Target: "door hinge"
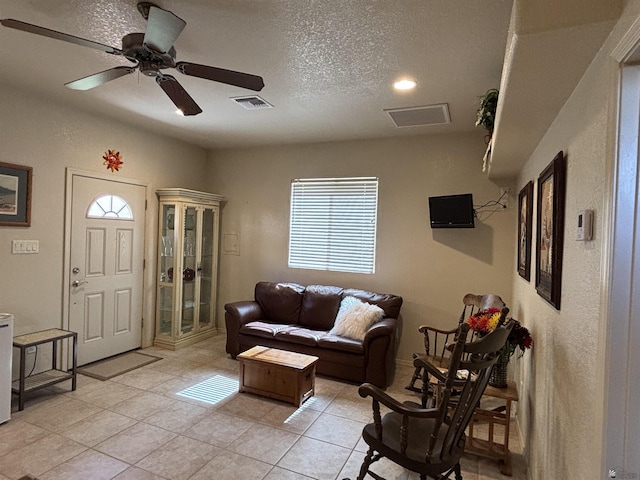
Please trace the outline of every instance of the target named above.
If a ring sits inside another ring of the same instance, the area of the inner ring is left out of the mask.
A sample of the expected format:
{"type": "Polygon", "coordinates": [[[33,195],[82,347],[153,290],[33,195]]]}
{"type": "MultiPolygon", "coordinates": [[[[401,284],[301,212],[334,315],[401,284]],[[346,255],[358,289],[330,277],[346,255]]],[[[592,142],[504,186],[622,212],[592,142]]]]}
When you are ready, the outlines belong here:
{"type": "Polygon", "coordinates": [[[143,271],[146,267],[146,259],[143,259],[143,271]]]}
{"type": "Polygon", "coordinates": [[[144,318],[141,318],[141,327],[144,328],[144,318]]]}
{"type": "Polygon", "coordinates": [[[145,198],[145,210],[147,210],[148,199],[147,201],[145,198]]]}

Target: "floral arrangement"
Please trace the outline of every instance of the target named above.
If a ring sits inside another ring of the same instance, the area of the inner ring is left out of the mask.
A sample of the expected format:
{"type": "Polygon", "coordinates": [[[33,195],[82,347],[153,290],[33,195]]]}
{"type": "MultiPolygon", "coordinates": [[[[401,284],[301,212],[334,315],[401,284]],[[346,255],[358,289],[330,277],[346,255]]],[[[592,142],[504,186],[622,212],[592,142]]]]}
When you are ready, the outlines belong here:
{"type": "MultiPolygon", "coordinates": [[[[469,317],[467,321],[471,329],[478,332],[481,336],[494,331],[497,327],[503,323],[500,309],[494,308],[489,308],[469,317]]],[[[504,348],[503,356],[511,357],[515,352],[516,348],[520,349],[522,355],[526,350],[531,348],[533,341],[532,337],[528,329],[521,324],[518,320],[512,319],[515,323],[510,333],[504,348]]]]}

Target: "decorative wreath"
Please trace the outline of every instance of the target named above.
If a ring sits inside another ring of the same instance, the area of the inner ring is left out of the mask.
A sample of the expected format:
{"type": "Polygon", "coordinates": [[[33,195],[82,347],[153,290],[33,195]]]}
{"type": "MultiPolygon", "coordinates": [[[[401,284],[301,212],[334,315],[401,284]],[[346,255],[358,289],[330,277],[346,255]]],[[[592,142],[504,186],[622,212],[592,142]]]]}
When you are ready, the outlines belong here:
{"type": "Polygon", "coordinates": [[[102,165],[106,165],[106,168],[111,170],[112,172],[119,171],[123,162],[121,158],[120,153],[112,150],[108,150],[103,156],[104,161],[102,165]]]}

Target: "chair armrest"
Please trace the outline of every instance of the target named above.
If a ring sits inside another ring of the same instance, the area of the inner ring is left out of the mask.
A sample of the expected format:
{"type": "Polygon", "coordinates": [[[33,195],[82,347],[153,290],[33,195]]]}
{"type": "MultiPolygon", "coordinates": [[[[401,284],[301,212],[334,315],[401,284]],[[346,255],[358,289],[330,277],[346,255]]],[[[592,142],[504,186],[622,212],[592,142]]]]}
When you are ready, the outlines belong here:
{"type": "Polygon", "coordinates": [[[399,402],[374,385],[369,383],[363,383],[358,390],[359,395],[363,398],[370,396],[376,401],[384,405],[394,411],[401,414],[413,417],[426,418],[435,418],[438,414],[439,410],[435,408],[428,408],[426,409],[415,407],[405,404],[399,402]]]}
{"type": "Polygon", "coordinates": [[[454,334],[456,333],[458,329],[456,328],[448,330],[444,330],[436,328],[431,326],[425,325],[421,325],[418,329],[419,332],[424,334],[428,331],[436,332],[437,333],[447,335],[454,334]]]}

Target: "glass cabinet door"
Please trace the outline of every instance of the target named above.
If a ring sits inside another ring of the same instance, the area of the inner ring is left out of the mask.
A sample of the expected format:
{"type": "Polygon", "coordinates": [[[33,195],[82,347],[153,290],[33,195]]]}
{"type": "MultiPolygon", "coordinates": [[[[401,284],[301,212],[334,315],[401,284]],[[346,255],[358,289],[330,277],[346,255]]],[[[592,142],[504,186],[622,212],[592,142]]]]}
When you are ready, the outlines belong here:
{"type": "Polygon", "coordinates": [[[184,211],[183,240],[183,268],[181,282],[182,280],[182,311],[181,328],[180,333],[184,334],[192,332],[195,328],[196,303],[196,284],[195,280],[196,274],[196,242],[199,235],[198,231],[197,212],[196,207],[192,206],[187,206],[184,211]]]}
{"type": "Polygon", "coordinates": [[[172,336],[171,325],[172,327],[173,301],[174,287],[173,280],[175,237],[174,224],[175,218],[176,206],[164,204],[162,208],[161,243],[159,246],[160,252],[160,260],[158,270],[159,293],[158,298],[159,307],[158,309],[159,315],[157,327],[158,334],[172,336]]]}
{"type": "Polygon", "coordinates": [[[216,211],[211,208],[204,208],[202,215],[202,229],[200,241],[201,249],[201,255],[199,268],[200,278],[199,323],[201,328],[211,327],[212,323],[213,314],[212,307],[212,293],[214,273],[213,272],[213,258],[214,228],[216,211]]]}

